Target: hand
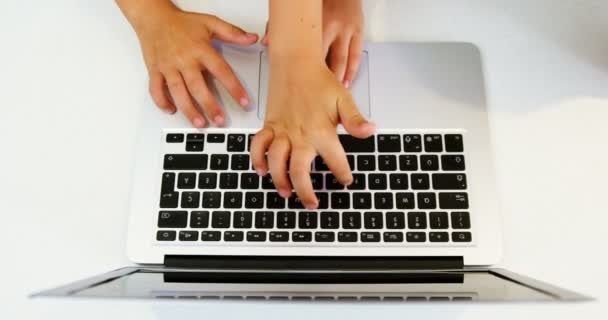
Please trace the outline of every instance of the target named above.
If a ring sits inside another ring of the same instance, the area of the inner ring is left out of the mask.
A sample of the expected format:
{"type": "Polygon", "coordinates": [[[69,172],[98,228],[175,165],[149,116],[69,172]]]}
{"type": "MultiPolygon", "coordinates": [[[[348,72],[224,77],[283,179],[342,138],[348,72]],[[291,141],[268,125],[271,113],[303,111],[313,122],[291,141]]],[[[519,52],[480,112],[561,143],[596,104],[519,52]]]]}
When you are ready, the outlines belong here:
{"type": "Polygon", "coordinates": [[[169,113],[176,113],[176,107],[189,119],[193,126],[199,128],[207,126],[209,120],[219,127],[225,125],[225,116],[217,101],[207,85],[202,72],[208,72],[217,79],[243,108],[249,106],[250,100],[244,88],[229,65],[213,47],[211,41],[215,39],[239,45],[251,45],[258,40],[257,35],[248,33],[239,28],[211,15],[184,12],[172,5],[170,1],[166,2],[155,1],[137,11],[123,9],[137,32],[150,78],[149,89],[154,102],[163,110],[169,113]],[[201,108],[208,120],[202,115],[201,108]]]}
{"type": "MultiPolygon", "coordinates": [[[[362,9],[361,0],[323,0],[323,11],[322,15],[323,19],[323,49],[324,55],[331,70],[345,87],[349,88],[355,78],[359,68],[361,56],[363,48],[363,41],[364,21],[362,9]]],[[[266,31],[261,44],[268,46],[268,23],[266,31]]]]}
{"type": "Polygon", "coordinates": [[[315,61],[307,58],[298,61],[290,60],[282,64],[272,62],[269,83],[269,94],[266,117],[264,126],[255,136],[252,143],[251,154],[253,165],[259,175],[266,175],[269,170],[273,181],[281,196],[286,198],[291,196],[292,186],[305,207],[309,209],[317,209],[318,201],[313,190],[310,176],[311,163],[317,154],[321,156],[339,182],[346,185],[352,183],[352,174],[343,148],[336,133],[336,125],[341,122],[348,133],[359,138],[366,138],[373,134],[375,126],[364,118],[357,108],[350,94],[335,77],[321,59],[315,61]]]}

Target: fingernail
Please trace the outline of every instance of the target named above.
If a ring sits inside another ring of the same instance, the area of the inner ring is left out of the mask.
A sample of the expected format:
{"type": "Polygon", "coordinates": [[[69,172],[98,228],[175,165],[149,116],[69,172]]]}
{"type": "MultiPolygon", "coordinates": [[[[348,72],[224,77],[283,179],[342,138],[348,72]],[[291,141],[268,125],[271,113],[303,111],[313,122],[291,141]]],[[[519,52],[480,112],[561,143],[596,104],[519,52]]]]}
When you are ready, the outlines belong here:
{"type": "Polygon", "coordinates": [[[193,121],[193,125],[197,128],[202,128],[204,126],[204,122],[199,118],[195,118],[193,121]]]}
{"type": "Polygon", "coordinates": [[[257,174],[262,177],[265,176],[266,173],[264,172],[266,171],[260,168],[257,168],[256,171],[257,174]]]}
{"type": "Polygon", "coordinates": [[[317,203],[315,202],[311,202],[313,203],[308,203],[305,205],[306,209],[311,210],[315,210],[317,207],[317,203]]]}
{"type": "Polygon", "coordinates": [[[239,101],[240,105],[243,107],[247,107],[249,104],[250,103],[248,98],[244,97],[242,97],[239,101]]]}
{"type": "Polygon", "coordinates": [[[223,117],[218,115],[219,116],[215,116],[213,120],[216,125],[219,126],[223,126],[224,122],[224,118],[223,117]]]}
{"type": "Polygon", "coordinates": [[[168,114],[173,114],[175,113],[174,110],[168,109],[163,109],[161,110],[168,114]]]}
{"type": "Polygon", "coordinates": [[[343,84],[344,86],[344,87],[348,89],[350,86],[350,81],[348,80],[344,80],[343,84]]]}
{"type": "Polygon", "coordinates": [[[290,195],[290,194],[289,190],[284,189],[280,189],[279,191],[279,195],[284,198],[288,198],[290,195]]]}

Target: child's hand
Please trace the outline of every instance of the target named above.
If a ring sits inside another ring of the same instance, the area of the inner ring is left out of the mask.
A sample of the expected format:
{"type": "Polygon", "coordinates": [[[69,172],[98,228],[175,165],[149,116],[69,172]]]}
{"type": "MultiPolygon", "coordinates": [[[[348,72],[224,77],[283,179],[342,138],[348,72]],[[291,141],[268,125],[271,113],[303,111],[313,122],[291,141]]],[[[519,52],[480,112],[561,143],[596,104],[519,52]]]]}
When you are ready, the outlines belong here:
{"type": "Polygon", "coordinates": [[[248,33],[212,15],[189,13],[180,10],[169,1],[155,1],[145,2],[124,0],[118,2],[135,29],[140,41],[150,78],[149,88],[152,98],[160,108],[169,113],[174,113],[179,108],[197,129],[206,126],[207,122],[200,109],[204,112],[205,116],[217,126],[223,126],[225,122],[225,115],[203,78],[203,72],[208,72],[218,79],[236,101],[243,107],[247,107],[250,102],[248,95],[232,69],[212,45],[211,40],[216,39],[235,44],[250,45],[257,41],[257,35],[248,33]]]}
{"type": "MultiPolygon", "coordinates": [[[[323,11],[322,15],[323,21],[323,43],[324,55],[331,70],[347,89],[355,78],[359,68],[363,45],[364,38],[363,34],[364,30],[364,21],[362,9],[361,0],[323,0],[323,11]]],[[[268,45],[268,38],[266,33],[262,40],[262,45],[268,45]]]]}
{"type": "Polygon", "coordinates": [[[306,208],[313,209],[319,205],[312,186],[310,175],[311,164],[317,153],[322,157],[339,182],[346,185],[352,183],[352,176],[344,150],[339,141],[336,130],[337,124],[341,122],[347,132],[356,137],[365,138],[373,134],[375,127],[362,116],[353,101],[350,94],[335,77],[321,59],[317,60],[306,58],[300,60],[286,60],[280,63],[274,63],[271,68],[268,104],[264,127],[254,137],[251,149],[252,162],[259,175],[271,174],[273,181],[281,196],[289,197],[293,188],[306,208]]]}

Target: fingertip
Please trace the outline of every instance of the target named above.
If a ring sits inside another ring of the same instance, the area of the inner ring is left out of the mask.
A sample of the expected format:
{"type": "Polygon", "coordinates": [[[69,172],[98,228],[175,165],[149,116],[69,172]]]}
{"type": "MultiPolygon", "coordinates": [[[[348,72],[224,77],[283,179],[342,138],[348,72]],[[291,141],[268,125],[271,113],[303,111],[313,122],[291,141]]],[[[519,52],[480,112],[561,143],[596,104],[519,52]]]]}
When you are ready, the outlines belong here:
{"type": "Polygon", "coordinates": [[[205,124],[204,120],[198,117],[197,117],[192,120],[192,124],[197,128],[203,128],[205,124]]]}
{"type": "Polygon", "coordinates": [[[347,79],[343,81],[343,84],[346,89],[349,89],[351,84],[350,80],[347,80],[347,79]]]}
{"type": "Polygon", "coordinates": [[[284,198],[289,198],[291,195],[291,190],[286,189],[282,188],[278,190],[279,195],[284,198]]]}
{"type": "Polygon", "coordinates": [[[214,124],[219,127],[221,127],[225,125],[225,118],[223,116],[219,115],[218,115],[213,118],[213,120],[214,124]]]}

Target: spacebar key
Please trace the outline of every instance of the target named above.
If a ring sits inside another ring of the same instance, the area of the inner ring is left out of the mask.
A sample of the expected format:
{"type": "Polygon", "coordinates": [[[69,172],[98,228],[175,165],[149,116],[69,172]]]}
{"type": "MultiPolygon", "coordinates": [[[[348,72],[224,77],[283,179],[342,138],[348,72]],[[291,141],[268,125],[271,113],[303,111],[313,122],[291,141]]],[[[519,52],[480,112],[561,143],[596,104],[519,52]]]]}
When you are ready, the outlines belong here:
{"type": "Polygon", "coordinates": [[[366,139],[360,139],[344,134],[340,134],[339,139],[346,153],[370,153],[375,151],[375,136],[373,135],[366,139]]]}
{"type": "Polygon", "coordinates": [[[206,170],[207,166],[208,156],[205,154],[168,154],[164,156],[164,170],[206,170]]]}

